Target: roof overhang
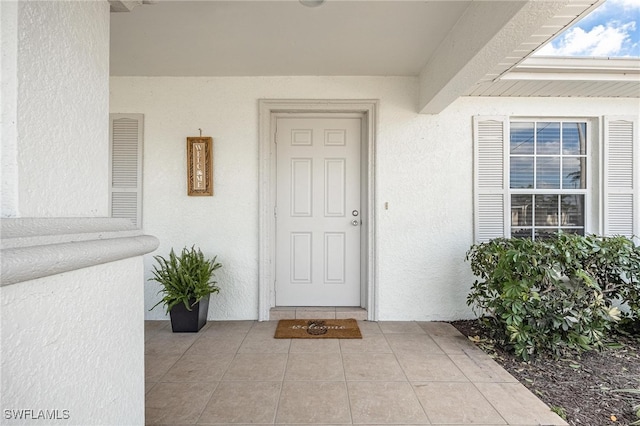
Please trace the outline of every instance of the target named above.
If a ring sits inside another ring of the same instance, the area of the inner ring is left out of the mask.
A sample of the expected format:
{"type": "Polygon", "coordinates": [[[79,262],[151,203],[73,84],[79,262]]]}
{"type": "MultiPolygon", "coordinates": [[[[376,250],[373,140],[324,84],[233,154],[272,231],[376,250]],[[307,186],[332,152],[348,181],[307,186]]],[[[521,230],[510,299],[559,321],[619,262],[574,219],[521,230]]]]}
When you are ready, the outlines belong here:
{"type": "Polygon", "coordinates": [[[422,71],[420,75],[420,98],[419,111],[423,113],[438,113],[460,96],[471,94],[476,87],[489,84],[508,72],[570,25],[576,22],[602,4],[605,0],[578,1],[574,0],[505,2],[500,9],[484,8],[482,2],[473,2],[422,71]],[[478,24],[484,20],[492,22],[489,18],[498,13],[503,14],[503,25],[499,28],[490,28],[478,24]]]}

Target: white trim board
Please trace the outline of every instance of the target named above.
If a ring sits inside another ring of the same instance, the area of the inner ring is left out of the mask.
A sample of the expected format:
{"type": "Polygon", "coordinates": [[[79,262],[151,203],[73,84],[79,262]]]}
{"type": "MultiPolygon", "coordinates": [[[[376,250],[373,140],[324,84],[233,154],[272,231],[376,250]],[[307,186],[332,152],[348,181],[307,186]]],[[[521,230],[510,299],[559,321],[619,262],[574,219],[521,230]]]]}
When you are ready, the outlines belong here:
{"type": "Polygon", "coordinates": [[[0,251],[2,274],[1,286],[6,286],[107,263],[139,256],[152,252],[158,248],[159,242],[156,237],[144,234],[126,219],[96,218],[5,218],[1,223],[2,239],[0,251]]]}
{"type": "Polygon", "coordinates": [[[361,306],[367,310],[368,320],[373,321],[377,320],[378,307],[377,300],[375,222],[375,146],[378,100],[282,100],[264,99],[259,101],[259,238],[259,308],[258,317],[259,321],[269,320],[270,309],[275,306],[274,280],[275,274],[275,217],[274,213],[276,181],[275,172],[275,118],[276,114],[317,113],[358,113],[364,115],[363,136],[366,159],[362,164],[366,170],[366,181],[362,216],[366,223],[364,250],[362,254],[365,261],[361,306]]]}

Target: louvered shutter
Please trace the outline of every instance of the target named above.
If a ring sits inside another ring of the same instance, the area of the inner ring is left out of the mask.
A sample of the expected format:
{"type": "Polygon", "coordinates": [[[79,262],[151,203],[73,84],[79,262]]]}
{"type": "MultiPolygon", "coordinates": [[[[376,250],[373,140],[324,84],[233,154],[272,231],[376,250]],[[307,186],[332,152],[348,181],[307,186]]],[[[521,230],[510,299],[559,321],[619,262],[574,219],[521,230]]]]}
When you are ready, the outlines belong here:
{"type": "Polygon", "coordinates": [[[110,211],[112,217],[129,219],[137,228],[141,228],[142,208],[142,160],[143,114],[110,114],[110,153],[111,157],[110,172],[110,211]]]}
{"type": "Polygon", "coordinates": [[[638,117],[604,117],[604,180],[603,185],[604,234],[608,236],[619,235],[636,238],[640,236],[640,150],[638,135],[638,117]]]}
{"type": "Polygon", "coordinates": [[[508,139],[508,122],[506,117],[497,117],[475,116],[474,122],[474,242],[485,242],[493,238],[504,237],[508,235],[506,211],[508,203],[506,189],[507,181],[505,167],[505,146],[508,139]]]}

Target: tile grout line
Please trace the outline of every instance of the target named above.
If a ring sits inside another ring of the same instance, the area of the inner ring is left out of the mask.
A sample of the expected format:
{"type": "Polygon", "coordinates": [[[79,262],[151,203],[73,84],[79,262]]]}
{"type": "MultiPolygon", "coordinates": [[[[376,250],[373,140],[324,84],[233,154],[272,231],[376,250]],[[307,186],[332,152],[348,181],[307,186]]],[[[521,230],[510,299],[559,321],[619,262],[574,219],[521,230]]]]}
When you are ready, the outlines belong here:
{"type": "MultiPolygon", "coordinates": [[[[405,370],[402,366],[394,349],[387,337],[387,334],[414,334],[412,333],[392,333],[394,332],[386,333],[380,326],[380,330],[387,344],[390,349],[393,356],[402,372],[405,379],[404,381],[394,381],[388,380],[385,382],[390,382],[407,383],[410,387],[412,393],[426,417],[428,424],[432,424],[431,420],[425,408],[420,400],[417,395],[414,387],[407,375],[405,370]]],[[[423,330],[426,335],[429,336],[427,332],[423,330]]]]}
{"type": "MultiPolygon", "coordinates": [[[[413,393],[421,408],[422,408],[426,418],[429,423],[427,424],[433,424],[433,423],[429,415],[427,410],[418,396],[414,385],[407,375],[407,374],[400,361],[393,347],[387,342],[389,345],[395,358],[403,373],[407,381],[410,386],[413,393]]],[[[437,344],[430,334],[425,330],[423,329],[426,335],[437,344]]]]}
{"type": "Polygon", "coordinates": [[[476,382],[471,381],[471,382],[473,386],[480,394],[483,398],[496,412],[502,418],[505,423],[505,425],[509,425],[511,424],[505,417],[497,407],[490,401],[487,398],[484,394],[478,387],[476,383],[476,382]]]}
{"type": "Polygon", "coordinates": [[[195,342],[199,338],[196,338],[180,355],[170,366],[165,372],[159,379],[157,383],[170,383],[163,380],[169,373],[173,367],[175,367],[178,363],[184,356],[188,350],[195,342]]]}
{"type": "MultiPolygon", "coordinates": [[[[473,386],[482,396],[492,408],[496,411],[504,421],[506,425],[512,425],[505,416],[487,397],[478,386],[479,383],[496,385],[503,384],[510,384],[513,382],[508,382],[502,379],[495,381],[490,380],[485,382],[483,381],[474,381],[469,378],[464,371],[461,370],[473,386]]],[[[476,363],[474,359],[462,348],[462,353],[476,365],[482,371],[482,367],[476,363]]],[[[533,396],[542,402],[548,407],[548,404],[547,404],[529,390],[533,396]]],[[[447,352],[447,355],[451,361],[456,365],[458,365],[455,362],[447,352]]],[[[492,362],[495,362],[498,367],[504,370],[494,359],[492,362]]],[[[516,378],[516,382],[513,384],[519,383],[516,378]]]]}
{"type": "Polygon", "coordinates": [[[215,386],[211,392],[211,394],[209,398],[205,404],[203,406],[194,424],[197,425],[206,409],[211,402],[214,396],[215,392],[218,388],[220,385],[221,381],[217,381],[215,386]]]}
{"type": "Polygon", "coordinates": [[[286,339],[289,340],[289,345],[288,349],[286,353],[286,358],[282,375],[280,382],[280,391],[279,391],[274,412],[272,424],[277,424],[277,420],[280,408],[280,404],[282,400],[282,396],[284,388],[286,373],[292,346],[291,339],[286,339]]]}
{"type": "MultiPolygon", "coordinates": [[[[447,357],[451,363],[458,368],[465,377],[480,394],[485,401],[489,404],[502,419],[505,423],[506,426],[510,424],[500,411],[490,402],[484,394],[478,387],[475,381],[471,380],[463,370],[456,365],[455,361],[451,357],[452,354],[448,353],[438,342],[436,339],[433,339],[436,344],[443,352],[447,357]]],[[[466,351],[462,350],[462,353],[470,359],[475,362],[468,354],[466,351]]]]}
{"type": "MultiPolygon", "coordinates": [[[[343,339],[338,339],[338,345],[340,356],[342,366],[344,381],[346,393],[348,407],[349,411],[349,415],[351,422],[350,424],[354,425],[353,411],[352,407],[352,403],[349,390],[349,383],[346,376],[347,376],[346,371],[344,360],[344,354],[341,342],[343,339]]],[[[364,338],[364,336],[361,337],[364,338]]]]}
{"type": "MultiPolygon", "coordinates": [[[[199,414],[194,424],[197,425],[201,419],[206,409],[213,399],[216,391],[222,382],[222,380],[232,363],[241,345],[236,349],[233,359],[229,363],[220,377],[212,391],[210,396],[206,403],[204,404],[202,409],[199,414]]],[[[199,335],[195,340],[192,345],[197,341],[202,338],[203,335],[199,335]]],[[[208,326],[206,331],[212,327],[208,326]]],[[[187,352],[189,348],[185,349],[185,353],[187,352]]],[[[254,326],[252,325],[249,330],[254,326]]],[[[246,333],[245,336],[246,339],[246,333]]],[[[248,330],[247,333],[248,335],[248,330]]]]}

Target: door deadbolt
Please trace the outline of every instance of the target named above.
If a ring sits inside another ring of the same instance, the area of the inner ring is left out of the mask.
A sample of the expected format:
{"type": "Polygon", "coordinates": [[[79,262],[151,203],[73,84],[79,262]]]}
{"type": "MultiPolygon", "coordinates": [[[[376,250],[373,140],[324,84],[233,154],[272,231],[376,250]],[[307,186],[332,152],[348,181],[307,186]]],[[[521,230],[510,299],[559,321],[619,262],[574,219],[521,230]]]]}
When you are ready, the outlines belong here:
{"type": "Polygon", "coordinates": [[[352,212],[352,216],[357,217],[359,214],[358,210],[353,210],[352,212]]]}

